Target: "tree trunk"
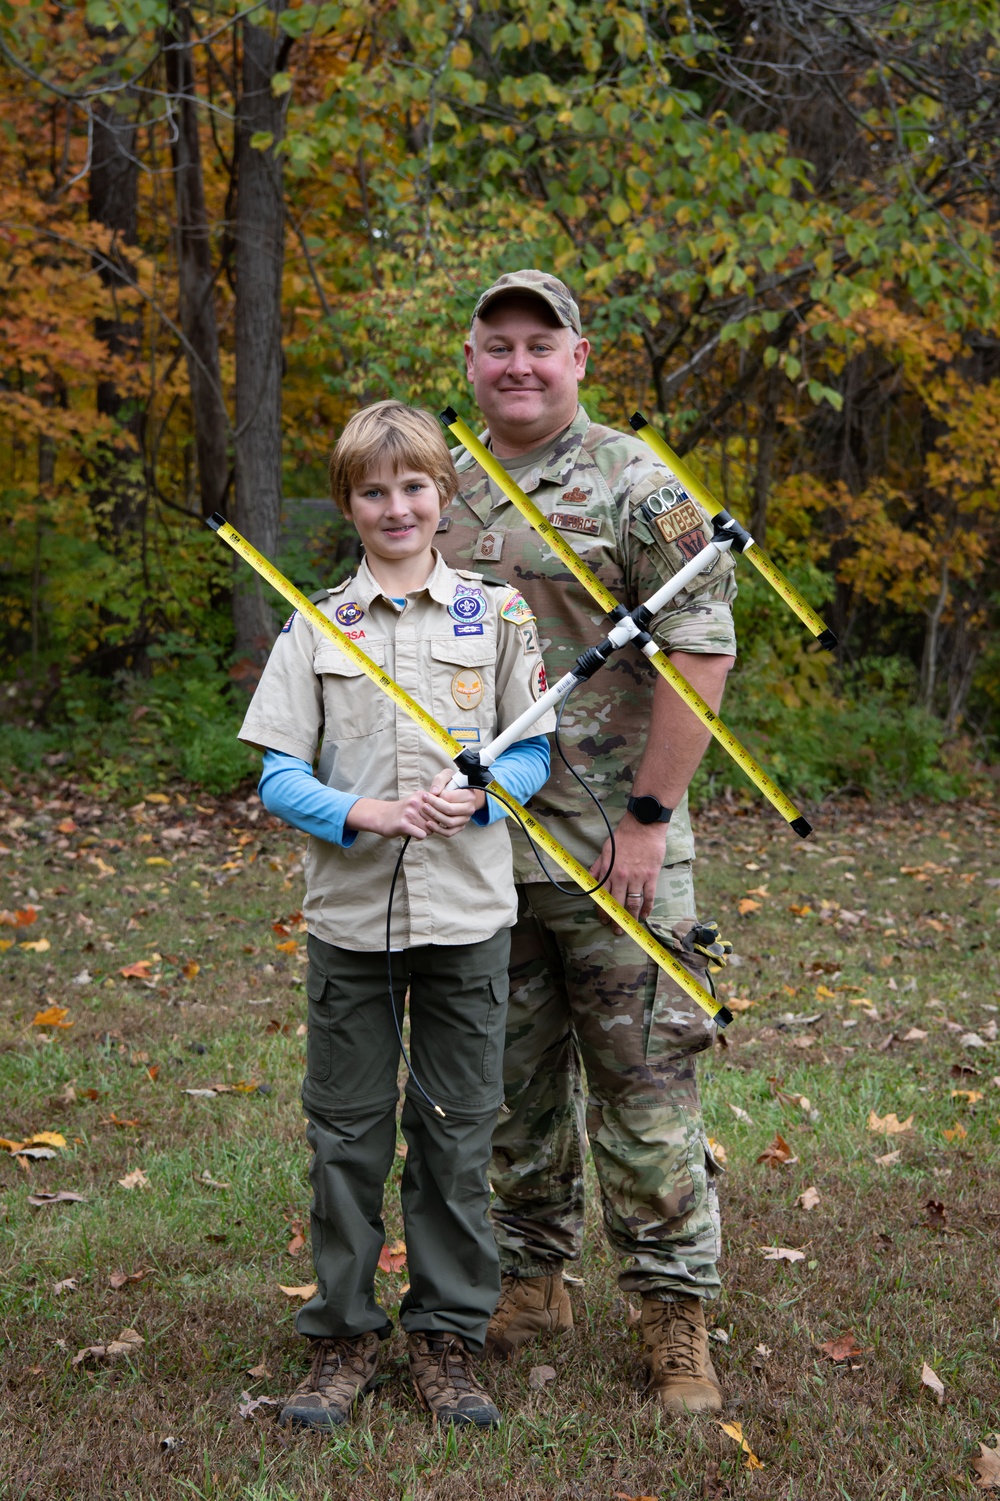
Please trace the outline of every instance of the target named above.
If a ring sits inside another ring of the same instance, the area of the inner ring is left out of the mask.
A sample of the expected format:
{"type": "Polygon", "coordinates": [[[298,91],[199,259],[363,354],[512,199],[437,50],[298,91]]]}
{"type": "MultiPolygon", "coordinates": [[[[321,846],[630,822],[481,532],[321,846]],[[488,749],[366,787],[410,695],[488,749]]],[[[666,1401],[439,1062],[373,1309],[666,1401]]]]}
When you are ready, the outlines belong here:
{"type": "Polygon", "coordinates": [[[925,635],[921,675],[921,704],[932,712],[936,687],[938,647],[940,624],[949,596],[949,571],[947,559],[942,559],[941,568],[941,581],[938,596],[932,609],[928,613],[928,623],[925,635]]]}
{"type": "MultiPolygon", "coordinates": [[[[236,363],[236,432],[235,436],[236,526],[264,555],[273,556],[278,534],[282,484],[281,437],[281,386],[283,370],[281,304],[284,240],[283,170],[273,148],[281,139],[284,116],[282,101],[273,96],[270,82],[284,60],[287,40],[274,24],[285,0],[270,0],[271,26],[259,26],[244,18],[241,24],[243,47],[242,86],[237,125],[236,289],[235,343],[236,363]],[[266,150],[252,146],[251,138],[263,134],[272,138],[266,150]]],[[[234,578],[233,613],[237,654],[263,664],[278,624],[265,598],[260,577],[239,563],[234,578]]]]}
{"type": "Polygon", "coordinates": [[[165,55],[167,84],[174,116],[174,135],[171,145],[177,224],[177,245],[181,322],[189,346],[186,355],[196,447],[201,509],[204,517],[223,509],[231,480],[229,450],[229,420],[222,393],[211,252],[200,147],[199,122],[191,50],[191,19],[189,7],[180,0],[173,1],[165,55]]]}
{"type": "MultiPolygon", "coordinates": [[[[132,285],[135,271],[124,249],[137,241],[138,173],[134,103],[118,94],[113,104],[99,100],[93,104],[93,143],[89,184],[89,219],[115,232],[111,248],[98,263],[98,274],[110,294],[113,316],[96,319],[95,331],[113,356],[138,356],[143,326],[133,306],[120,307],[119,300],[132,285]]],[[[131,433],[140,452],[124,441],[105,444],[97,463],[97,483],[91,497],[100,535],[113,549],[124,533],[140,526],[145,496],[140,460],[145,415],[138,401],[121,392],[113,380],[99,380],[96,395],[97,410],[131,433]]]]}
{"type": "Polygon", "coordinates": [[[764,396],[760,411],[757,442],[757,461],[754,479],[753,511],[750,523],[750,530],[756,542],[763,548],[765,544],[768,505],[776,438],[779,376],[776,369],[772,368],[765,379],[764,396]]]}

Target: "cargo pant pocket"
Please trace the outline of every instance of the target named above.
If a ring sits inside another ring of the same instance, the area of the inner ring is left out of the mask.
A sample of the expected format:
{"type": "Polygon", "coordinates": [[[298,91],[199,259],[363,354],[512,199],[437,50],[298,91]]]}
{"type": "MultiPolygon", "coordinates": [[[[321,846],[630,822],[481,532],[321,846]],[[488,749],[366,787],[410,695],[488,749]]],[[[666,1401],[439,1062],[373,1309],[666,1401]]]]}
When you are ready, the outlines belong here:
{"type": "Polygon", "coordinates": [[[509,995],[509,976],[506,970],[490,978],[489,995],[490,1003],[485,1022],[485,1037],[482,1068],[483,1082],[496,1083],[502,1078],[506,1023],[509,995]]]}
{"type": "Polygon", "coordinates": [[[328,981],[322,973],[310,966],[307,976],[306,989],[308,1003],[307,1022],[307,1083],[322,1084],[329,1082],[332,1070],[332,1049],[330,1009],[326,1001],[328,981]]]}

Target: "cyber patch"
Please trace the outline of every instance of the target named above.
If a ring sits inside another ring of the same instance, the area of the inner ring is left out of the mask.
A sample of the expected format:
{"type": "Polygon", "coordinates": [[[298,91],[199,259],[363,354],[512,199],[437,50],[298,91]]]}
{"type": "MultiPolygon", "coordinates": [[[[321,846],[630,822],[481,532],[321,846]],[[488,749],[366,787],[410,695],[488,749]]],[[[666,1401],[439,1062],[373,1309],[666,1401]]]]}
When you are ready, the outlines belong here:
{"type": "Polygon", "coordinates": [[[548,518],[551,524],[560,529],[590,535],[598,535],[600,531],[600,522],[598,518],[561,512],[553,512],[548,518]]]}
{"type": "MultiPolygon", "coordinates": [[[[694,502],[686,498],[680,504],[653,518],[654,522],[664,541],[669,544],[677,542],[683,535],[696,529],[700,532],[703,525],[703,517],[694,502]]],[[[706,545],[703,538],[702,546],[706,545]]]]}
{"type": "Polygon", "coordinates": [[[356,626],[364,617],[364,612],[355,602],[351,601],[340,606],[335,613],[335,619],[341,626],[348,627],[356,626]]]}
{"type": "Polygon", "coordinates": [[[501,617],[519,626],[533,620],[534,614],[520,592],[514,591],[506,599],[501,609],[501,617]]]}
{"type": "Polygon", "coordinates": [[[476,727],[461,727],[449,726],[446,731],[458,742],[464,744],[476,744],[480,742],[480,730],[476,727]]]}
{"type": "Polygon", "coordinates": [[[464,624],[474,623],[482,620],[488,610],[485,596],[480,589],[465,589],[458,585],[453,600],[447,608],[452,618],[464,624]]]}

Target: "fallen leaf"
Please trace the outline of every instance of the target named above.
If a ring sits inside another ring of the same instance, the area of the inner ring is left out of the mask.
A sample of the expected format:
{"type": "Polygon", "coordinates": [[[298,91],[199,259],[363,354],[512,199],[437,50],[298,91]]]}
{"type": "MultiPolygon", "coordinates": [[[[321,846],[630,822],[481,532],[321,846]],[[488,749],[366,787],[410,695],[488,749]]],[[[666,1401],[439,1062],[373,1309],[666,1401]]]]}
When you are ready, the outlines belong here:
{"type": "Polygon", "coordinates": [[[981,1091],[956,1089],[951,1091],[951,1098],[965,1098],[969,1105],[974,1104],[985,1097],[981,1091]]]}
{"type": "Polygon", "coordinates": [[[887,1166],[891,1165],[899,1161],[902,1154],[900,1149],[898,1149],[878,1157],[875,1160],[878,1165],[887,1166]]]}
{"type": "Polygon", "coordinates": [[[720,1421],[719,1426],[723,1432],[737,1443],[746,1456],[745,1467],[750,1470],[763,1469],[763,1464],[753,1452],[743,1435],[741,1422],[725,1423],[720,1421]]]}
{"type": "Polygon", "coordinates": [[[59,1296],[65,1293],[78,1291],[78,1283],[76,1277],[71,1277],[55,1283],[54,1282],[52,1290],[54,1296],[59,1296]]]}
{"type": "Polygon", "coordinates": [[[773,1140],[765,1150],[757,1159],[758,1164],[765,1163],[769,1166],[775,1168],[796,1163],[798,1159],[794,1156],[790,1147],[783,1137],[777,1131],[773,1140]]]}
{"type": "Polygon", "coordinates": [[[214,1098],[218,1092],[215,1088],[190,1088],[182,1090],[186,1095],[198,1098],[214,1098]]]}
{"type": "Polygon", "coordinates": [[[904,1042],[924,1041],[928,1036],[927,1032],[916,1027],[911,1027],[905,1035],[900,1040],[904,1042]]]}
{"type": "Polygon", "coordinates": [[[760,909],[762,905],[761,901],[756,901],[748,897],[744,897],[739,900],[737,904],[738,911],[741,916],[747,915],[760,909]]]}
{"type": "Polygon", "coordinates": [[[730,1334],[724,1329],[717,1327],[710,1330],[708,1335],[709,1339],[716,1342],[724,1345],[728,1345],[730,1341],[730,1334]]]}
{"type": "Polygon", "coordinates": [[[269,1372],[263,1359],[258,1365],[247,1369],[247,1374],[256,1379],[269,1379],[269,1372]]]}
{"type": "MultiPolygon", "coordinates": [[[[974,1048],[985,1048],[987,1044],[984,1039],[974,1032],[969,1032],[962,1035],[959,1040],[961,1046],[974,1048]]],[[[21,946],[26,947],[23,943],[21,946]]]]}
{"type": "Polygon", "coordinates": [[[151,960],[142,960],[120,968],[119,973],[122,977],[129,978],[149,979],[152,965],[151,960]]]}
{"type": "Polygon", "coordinates": [[[26,1144],[50,1146],[64,1149],[66,1145],[66,1138],[59,1132],[39,1132],[26,1139],[26,1144]]]}
{"type": "Polygon", "coordinates": [[[752,1117],[742,1108],[729,1103],[729,1108],[737,1119],[751,1125],[754,1124],[752,1117]]]}
{"type": "Polygon", "coordinates": [[[768,1359],[773,1354],[773,1350],[761,1342],[755,1348],[754,1353],[764,1360],[768,1359]]]}
{"type": "Polygon", "coordinates": [[[83,1195],[69,1191],[47,1192],[40,1191],[28,1196],[27,1202],[34,1207],[44,1207],[51,1204],[67,1202],[87,1202],[83,1195]]]}
{"type": "Polygon", "coordinates": [[[298,941],[294,939],[290,939],[276,944],[277,950],[284,953],[293,953],[297,951],[299,947],[298,941]]]}
{"type": "Polygon", "coordinates": [[[550,1383],[555,1380],[557,1375],[555,1367],[544,1365],[531,1368],[528,1377],[528,1387],[533,1390],[542,1390],[550,1383]]]}
{"type": "Polygon", "coordinates": [[[201,965],[195,961],[191,960],[186,962],[182,967],[181,973],[186,979],[191,979],[197,976],[200,971],[201,965]]]}
{"type": "Polygon", "coordinates": [[[305,1023],[301,1023],[296,1027],[295,1034],[299,1038],[307,1036],[308,1028],[305,1023]]]}
{"type": "Polygon", "coordinates": [[[238,1405],[238,1414],[246,1420],[262,1407],[279,1405],[278,1399],[268,1396],[252,1397],[248,1391],[241,1394],[242,1399],[238,1405]]]}
{"type": "Polygon", "coordinates": [[[316,1283],[299,1286],[286,1286],[278,1283],[279,1289],[288,1297],[295,1297],[300,1298],[304,1301],[312,1298],[317,1293],[317,1285],[316,1283]]]}
{"type": "Polygon", "coordinates": [[[758,1247],[765,1259],[771,1261],[787,1261],[792,1263],[806,1259],[803,1251],[792,1248],[780,1247],[758,1247]]]}
{"type": "Polygon", "coordinates": [[[137,1353],[145,1345],[145,1340],[131,1327],[122,1330],[117,1339],[105,1345],[95,1345],[79,1350],[70,1363],[74,1367],[89,1361],[97,1362],[105,1360],[111,1361],[137,1353]]]}
{"type": "Polygon", "coordinates": [[[136,1169],[118,1181],[119,1185],[128,1190],[132,1190],[138,1188],[143,1188],[147,1189],[151,1187],[150,1180],[141,1169],[136,1169]]]}
{"type": "Polygon", "coordinates": [[[942,1134],[946,1141],[951,1142],[955,1140],[961,1141],[967,1138],[968,1132],[961,1122],[956,1121],[951,1129],[943,1129],[942,1134]]]}
{"type": "Polygon", "coordinates": [[[858,1345],[856,1335],[852,1332],[847,1332],[832,1340],[819,1344],[818,1347],[824,1356],[836,1364],[846,1360],[851,1360],[867,1351],[858,1345]]]}
{"type": "Polygon", "coordinates": [[[820,1196],[815,1187],[810,1186],[799,1195],[796,1200],[796,1205],[804,1210],[810,1210],[816,1207],[820,1202],[820,1196]]]}
{"type": "Polygon", "coordinates": [[[48,952],[51,947],[50,941],[46,938],[42,938],[34,941],[23,941],[18,945],[24,950],[41,953],[48,952]]]}
{"type": "Polygon", "coordinates": [[[119,1118],[116,1113],[112,1111],[109,1117],[103,1119],[98,1122],[99,1125],[108,1125],[119,1128],[135,1128],[141,1126],[142,1122],[140,1118],[119,1118]]]}
{"type": "Polygon", "coordinates": [[[231,1184],[227,1182],[214,1179],[206,1169],[201,1175],[199,1181],[216,1190],[227,1190],[231,1188],[231,1184]]]}
{"type": "Polygon", "coordinates": [[[167,858],[160,856],[146,857],[145,863],[149,866],[160,867],[168,867],[172,862],[167,858]]]}
{"type": "Polygon", "coordinates": [[[131,1274],[120,1271],[116,1271],[109,1275],[109,1285],[114,1290],[118,1290],[129,1283],[136,1283],[142,1281],[148,1274],[149,1268],[141,1268],[131,1274]]]}
{"type": "Polygon", "coordinates": [[[746,997],[734,997],[727,1000],[726,1004],[730,1010],[739,1013],[747,1011],[757,1003],[753,1000],[746,997]]]}
{"type": "Polygon", "coordinates": [[[759,896],[763,898],[767,897],[769,893],[767,885],[761,885],[755,888],[747,888],[747,895],[752,896],[759,896]]]}
{"type": "Polygon", "coordinates": [[[982,1490],[993,1488],[1000,1489],[1000,1434],[994,1434],[995,1448],[991,1449],[980,1440],[980,1457],[972,1459],[971,1463],[979,1477],[975,1483],[976,1487],[982,1490]]]}
{"type": "Polygon", "coordinates": [[[56,1151],[50,1147],[25,1145],[12,1151],[11,1155],[36,1160],[52,1159],[56,1157],[56,1151]]]}
{"type": "Polygon", "coordinates": [[[69,1014],[69,1008],[61,1007],[53,1005],[37,1012],[33,1018],[31,1025],[45,1027],[71,1027],[74,1023],[65,1019],[69,1014]]]}
{"type": "Polygon", "coordinates": [[[803,917],[812,913],[813,909],[809,904],[790,904],[787,910],[797,917],[803,917]]]}
{"type": "Polygon", "coordinates": [[[300,1232],[296,1232],[287,1245],[287,1254],[293,1257],[299,1255],[306,1245],[305,1236],[300,1232]]]}
{"type": "Polygon", "coordinates": [[[18,909],[12,912],[5,910],[0,912],[0,925],[22,928],[30,926],[37,920],[38,910],[30,906],[25,909],[18,909]]]}
{"type": "Polygon", "coordinates": [[[384,1272],[396,1273],[405,1269],[406,1265],[406,1251],[405,1242],[397,1241],[390,1247],[384,1245],[380,1254],[377,1267],[384,1272]]]}
{"type": "Polygon", "coordinates": [[[912,1113],[905,1121],[900,1122],[894,1112],[880,1118],[872,1109],[869,1114],[867,1125],[869,1131],[875,1133],[882,1133],[888,1135],[905,1133],[912,1128],[914,1117],[912,1113]]]}
{"type": "Polygon", "coordinates": [[[943,1405],[945,1390],[944,1384],[925,1361],[922,1366],[921,1379],[921,1384],[927,1386],[934,1394],[938,1405],[943,1405]]]}
{"type": "Polygon", "coordinates": [[[931,1198],[927,1200],[923,1206],[927,1214],[926,1225],[928,1229],[943,1230],[947,1228],[948,1218],[948,1211],[942,1201],[931,1198]]]}

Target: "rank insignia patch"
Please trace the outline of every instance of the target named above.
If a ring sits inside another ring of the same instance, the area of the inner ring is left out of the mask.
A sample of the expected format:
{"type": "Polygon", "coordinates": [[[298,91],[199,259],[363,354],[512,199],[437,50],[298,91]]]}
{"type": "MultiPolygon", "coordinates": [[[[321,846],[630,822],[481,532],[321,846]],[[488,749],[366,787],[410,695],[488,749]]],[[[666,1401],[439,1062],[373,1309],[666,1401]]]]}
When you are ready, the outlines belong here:
{"type": "Polygon", "coordinates": [[[457,705],[464,709],[473,709],[482,701],[485,689],[481,676],[475,669],[467,668],[456,672],[452,680],[451,687],[452,696],[457,705]]]}
{"type": "Polygon", "coordinates": [[[554,511],[548,518],[551,524],[560,529],[590,535],[598,535],[600,531],[600,523],[598,518],[554,511]]]}
{"type": "Polygon", "coordinates": [[[570,504],[581,505],[586,503],[589,498],[589,492],[584,491],[578,485],[562,493],[561,499],[564,504],[570,504]]]}
{"type": "Polygon", "coordinates": [[[355,603],[351,601],[340,606],[335,613],[335,619],[341,626],[348,627],[356,626],[364,617],[364,611],[355,603]]]}
{"type": "Polygon", "coordinates": [[[505,533],[501,530],[486,530],[479,535],[473,554],[473,560],[480,561],[498,560],[502,554],[505,533]]]}

